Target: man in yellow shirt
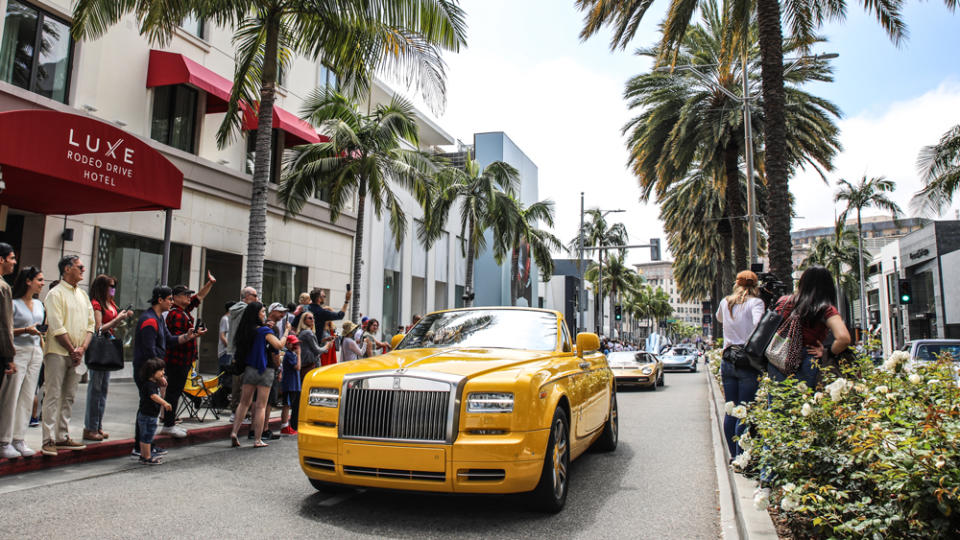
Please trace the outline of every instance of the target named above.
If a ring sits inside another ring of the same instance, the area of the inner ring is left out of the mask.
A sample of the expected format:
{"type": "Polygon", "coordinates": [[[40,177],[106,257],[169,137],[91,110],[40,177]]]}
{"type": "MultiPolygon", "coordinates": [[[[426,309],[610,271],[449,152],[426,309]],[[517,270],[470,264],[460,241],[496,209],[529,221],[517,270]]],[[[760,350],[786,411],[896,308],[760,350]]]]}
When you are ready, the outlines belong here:
{"type": "Polygon", "coordinates": [[[56,456],[59,450],[81,450],[87,448],[84,444],[72,440],[69,435],[69,423],[80,376],[75,369],[84,360],[84,354],[91,340],[95,326],[94,312],[88,295],[77,286],[83,278],[85,267],[77,255],[69,255],[62,258],[58,265],[62,278],[58,285],[49,292],[44,302],[47,312],[48,329],[44,343],[44,395],[42,415],[43,440],[42,451],[44,455],[56,456]]]}

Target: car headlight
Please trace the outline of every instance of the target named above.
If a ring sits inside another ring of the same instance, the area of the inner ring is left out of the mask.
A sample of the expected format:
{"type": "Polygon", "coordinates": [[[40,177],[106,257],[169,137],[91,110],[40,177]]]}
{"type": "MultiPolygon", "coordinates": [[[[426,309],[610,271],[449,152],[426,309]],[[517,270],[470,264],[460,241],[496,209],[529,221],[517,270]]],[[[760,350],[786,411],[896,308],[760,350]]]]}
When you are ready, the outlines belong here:
{"type": "Polygon", "coordinates": [[[474,392],[467,395],[467,412],[472,413],[508,413],[513,411],[514,397],[514,393],[496,392],[474,392]]]}
{"type": "Polygon", "coordinates": [[[310,388],[308,404],[312,406],[317,406],[335,408],[338,406],[339,396],[339,390],[335,388],[310,388]]]}
{"type": "Polygon", "coordinates": [[[652,374],[653,370],[649,367],[645,367],[641,369],[641,373],[644,375],[648,375],[652,374]]]}

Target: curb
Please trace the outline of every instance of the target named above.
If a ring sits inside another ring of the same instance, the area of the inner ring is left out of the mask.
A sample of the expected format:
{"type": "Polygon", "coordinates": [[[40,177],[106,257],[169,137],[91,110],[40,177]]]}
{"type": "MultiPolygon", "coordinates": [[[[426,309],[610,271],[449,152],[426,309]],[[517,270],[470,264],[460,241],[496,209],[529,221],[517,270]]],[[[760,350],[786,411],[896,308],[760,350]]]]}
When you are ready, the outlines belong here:
{"type": "MultiPolygon", "coordinates": [[[[128,456],[134,443],[134,439],[130,438],[89,444],[85,450],[60,450],[57,456],[45,456],[38,451],[33,457],[12,459],[0,458],[0,477],[17,474],[55,468],[63,466],[128,456]]],[[[228,438],[232,427],[229,423],[224,425],[195,428],[187,431],[187,438],[177,438],[167,435],[156,435],[155,442],[164,447],[173,448],[194,445],[228,438]]],[[[280,418],[270,418],[269,425],[279,426],[280,418]]]]}
{"type": "Polygon", "coordinates": [[[714,430],[715,455],[723,459],[717,463],[718,486],[720,486],[721,523],[723,538],[737,538],[745,540],[778,540],[779,536],[767,510],[758,510],[753,505],[753,493],[759,487],[758,483],[740,474],[734,472],[727,464],[730,458],[723,431],[724,405],[721,391],[708,363],[707,375],[711,398],[711,420],[715,422],[716,430],[714,430]],[[728,524],[724,522],[724,514],[732,513],[736,531],[729,531],[728,524]]]}

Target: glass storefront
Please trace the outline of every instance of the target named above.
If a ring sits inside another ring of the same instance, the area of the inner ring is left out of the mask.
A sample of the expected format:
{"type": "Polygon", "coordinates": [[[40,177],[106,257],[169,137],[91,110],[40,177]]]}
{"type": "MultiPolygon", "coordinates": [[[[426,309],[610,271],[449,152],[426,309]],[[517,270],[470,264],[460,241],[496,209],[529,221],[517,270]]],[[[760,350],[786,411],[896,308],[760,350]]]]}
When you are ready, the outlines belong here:
{"type": "MultiPolygon", "coordinates": [[[[426,280],[427,252],[423,244],[418,239],[414,238],[413,242],[412,257],[411,304],[411,314],[423,316],[427,310],[427,295],[426,280]]],[[[414,230],[420,227],[421,222],[418,220],[414,220],[414,230]]],[[[409,321],[403,321],[402,324],[407,324],[409,321]]]]}
{"type": "Polygon", "coordinates": [[[65,103],[68,98],[73,44],[67,24],[45,12],[18,0],[8,0],[2,42],[0,46],[0,79],[40,95],[65,103]]]}
{"type": "Polygon", "coordinates": [[[296,303],[300,293],[307,292],[307,268],[305,267],[271,261],[264,261],[263,278],[263,292],[261,296],[261,302],[265,305],[275,302],[279,302],[285,305],[292,302],[296,303]]]}
{"type": "Polygon", "coordinates": [[[439,240],[434,245],[434,259],[435,263],[434,274],[434,296],[435,300],[434,305],[434,310],[442,310],[448,308],[447,288],[449,255],[449,233],[443,232],[439,240]]]}
{"type": "MultiPolygon", "coordinates": [[[[383,220],[384,232],[383,253],[384,263],[384,270],[382,294],[383,301],[381,326],[386,336],[395,331],[403,324],[400,319],[402,279],[402,247],[398,250],[393,239],[393,235],[388,219],[383,220]]],[[[368,315],[376,318],[375,314],[368,315]]]]}

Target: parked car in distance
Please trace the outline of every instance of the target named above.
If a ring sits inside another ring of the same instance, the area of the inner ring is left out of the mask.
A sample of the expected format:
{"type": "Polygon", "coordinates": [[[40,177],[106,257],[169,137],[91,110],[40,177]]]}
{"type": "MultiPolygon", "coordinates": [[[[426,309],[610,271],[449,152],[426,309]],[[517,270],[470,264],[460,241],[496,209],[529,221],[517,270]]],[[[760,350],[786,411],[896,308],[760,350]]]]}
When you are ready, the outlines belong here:
{"type": "Polygon", "coordinates": [[[901,350],[910,353],[910,358],[908,365],[915,363],[927,363],[936,362],[940,356],[948,355],[952,357],[954,363],[958,366],[958,370],[955,376],[960,382],[960,339],[921,339],[906,342],[901,350]]]}
{"type": "Polygon", "coordinates": [[[499,307],[450,310],[428,314],[405,335],[393,336],[394,350],[381,356],[330,365],[310,371],[304,382],[300,407],[298,446],[300,466],[315,488],[323,489],[330,484],[400,490],[457,493],[530,493],[529,501],[542,510],[555,513],[563,508],[567,496],[569,463],[592,446],[601,451],[614,451],[618,441],[618,415],[615,382],[596,333],[579,333],[574,345],[562,313],[540,309],[499,307]]]}
{"type": "Polygon", "coordinates": [[[659,387],[664,385],[663,363],[654,354],[643,351],[622,351],[607,354],[607,361],[618,385],[632,385],[649,388],[655,390],[659,387]]]}
{"type": "Polygon", "coordinates": [[[698,365],[699,355],[697,350],[691,346],[674,346],[659,357],[663,365],[663,370],[678,370],[694,372],[698,372],[698,365]]]}

